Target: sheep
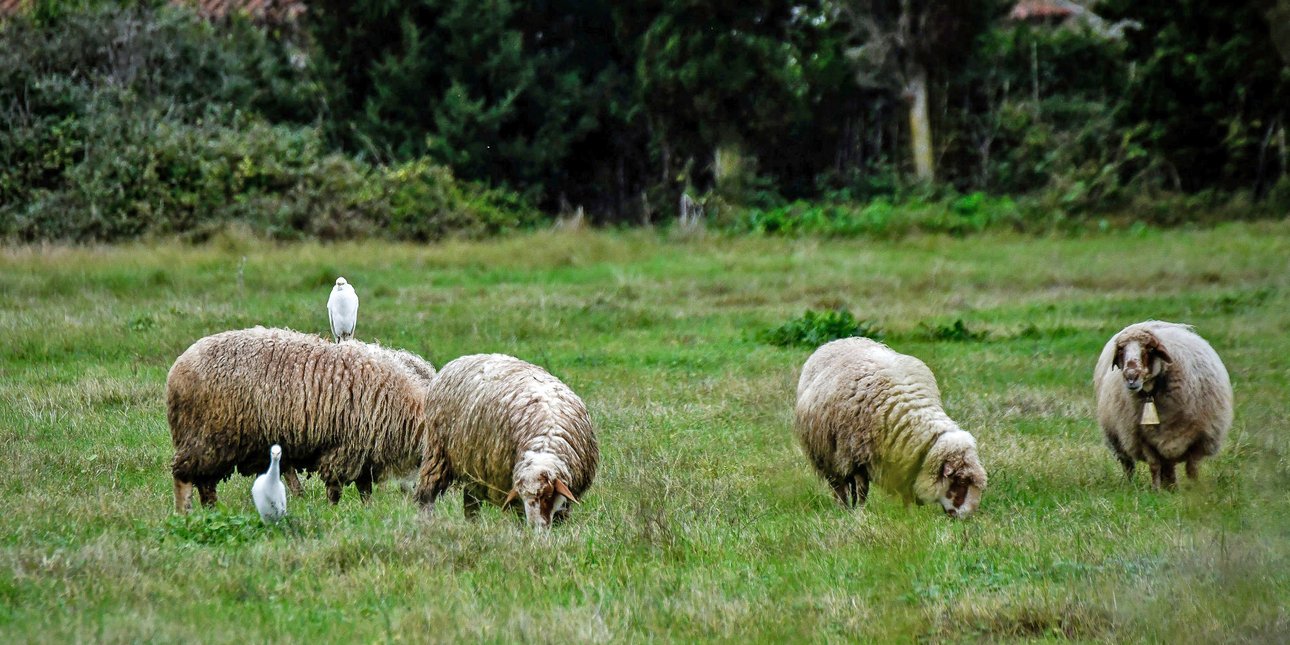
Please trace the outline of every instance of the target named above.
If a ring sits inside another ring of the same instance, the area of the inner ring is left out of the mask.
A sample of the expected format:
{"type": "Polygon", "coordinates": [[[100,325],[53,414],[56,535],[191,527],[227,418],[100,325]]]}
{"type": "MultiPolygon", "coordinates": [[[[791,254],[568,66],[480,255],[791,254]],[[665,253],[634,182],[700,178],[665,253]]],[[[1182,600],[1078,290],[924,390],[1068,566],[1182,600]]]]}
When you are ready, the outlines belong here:
{"type": "Polygon", "coordinates": [[[256,328],[219,333],[198,340],[175,361],[168,374],[166,392],[168,418],[175,452],[172,468],[176,512],[185,513],[190,509],[193,485],[197,486],[203,506],[216,504],[216,485],[235,471],[248,474],[263,470],[270,445],[279,444],[284,454],[283,467],[315,469],[326,483],[329,501],[338,503],[343,485],[355,482],[364,501],[370,497],[372,485],[387,473],[405,473],[419,465],[424,435],[426,386],[402,360],[391,360],[392,351],[362,342],[330,343],[317,336],[288,330],[256,328]]]}
{"type": "MultiPolygon", "coordinates": [[[[422,387],[428,388],[435,374],[435,370],[432,364],[420,356],[405,350],[388,348],[374,343],[368,345],[374,351],[382,352],[389,358],[407,368],[418,381],[422,387]]],[[[296,496],[304,495],[304,489],[296,468],[291,466],[287,466],[282,469],[283,477],[289,490],[296,496]]],[[[406,472],[392,474],[388,478],[397,480],[401,488],[408,490],[412,487],[408,480],[415,481],[419,461],[406,472]]]]}
{"type": "Polygon", "coordinates": [[[1217,454],[1233,421],[1233,392],[1225,366],[1213,348],[1188,325],[1159,321],[1145,321],[1126,327],[1111,338],[1102,349],[1093,373],[1099,423],[1107,444],[1120,463],[1128,479],[1132,480],[1137,460],[1148,462],[1154,488],[1176,488],[1175,465],[1184,461],[1188,479],[1197,479],[1200,459],[1217,454]]]}
{"type": "Polygon", "coordinates": [[[975,439],[945,414],[934,375],[921,360],[895,352],[882,343],[858,337],[832,341],[818,348],[804,364],[797,389],[794,432],[816,471],[832,488],[837,501],[847,507],[864,507],[871,481],[909,503],[939,502],[947,515],[961,519],[976,510],[988,476],[979,459],[975,439]]]}
{"type": "Polygon", "coordinates": [[[481,354],[461,357],[446,364],[437,374],[427,403],[427,440],[415,495],[428,517],[435,501],[454,481],[462,480],[465,515],[474,519],[484,499],[505,509],[518,497],[522,502],[525,518],[534,528],[543,529],[568,518],[567,502],[577,503],[594,478],[600,456],[595,432],[583,401],[561,381],[542,368],[513,357],[499,354],[481,354]]]}

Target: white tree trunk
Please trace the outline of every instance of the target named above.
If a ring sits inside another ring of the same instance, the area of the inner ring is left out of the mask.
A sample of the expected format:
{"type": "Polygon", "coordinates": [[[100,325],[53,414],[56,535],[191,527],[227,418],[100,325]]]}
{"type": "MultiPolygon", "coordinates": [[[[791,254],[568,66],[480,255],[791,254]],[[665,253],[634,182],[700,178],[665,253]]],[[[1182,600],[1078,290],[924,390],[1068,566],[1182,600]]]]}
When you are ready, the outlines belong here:
{"type": "Polygon", "coordinates": [[[915,66],[911,73],[906,92],[908,96],[912,152],[917,178],[921,181],[930,182],[934,180],[933,152],[928,107],[927,72],[920,66],[915,66]]]}

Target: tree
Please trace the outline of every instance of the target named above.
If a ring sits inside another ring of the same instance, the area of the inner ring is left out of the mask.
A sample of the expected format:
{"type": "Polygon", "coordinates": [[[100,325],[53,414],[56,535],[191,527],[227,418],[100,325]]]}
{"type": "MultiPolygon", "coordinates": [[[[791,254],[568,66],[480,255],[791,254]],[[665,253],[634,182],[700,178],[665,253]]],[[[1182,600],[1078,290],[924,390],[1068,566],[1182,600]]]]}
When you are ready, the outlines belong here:
{"type": "Polygon", "coordinates": [[[1263,194],[1279,176],[1273,165],[1285,166],[1273,149],[1283,139],[1290,96],[1290,70],[1279,55],[1269,23],[1268,0],[1217,3],[1195,0],[1156,3],[1115,0],[1103,4],[1103,16],[1140,20],[1144,29],[1125,32],[1129,58],[1135,65],[1134,79],[1129,86],[1121,119],[1127,126],[1145,125],[1152,152],[1167,160],[1178,188],[1190,192],[1213,188],[1228,189],[1246,188],[1263,194]]]}
{"type": "Polygon", "coordinates": [[[840,17],[851,24],[854,39],[859,43],[847,52],[855,65],[857,81],[861,86],[899,92],[908,105],[911,152],[916,175],[921,181],[932,181],[935,176],[933,147],[929,109],[929,92],[933,78],[947,75],[966,58],[976,37],[986,26],[989,4],[983,0],[840,0],[836,5],[840,17]]]}

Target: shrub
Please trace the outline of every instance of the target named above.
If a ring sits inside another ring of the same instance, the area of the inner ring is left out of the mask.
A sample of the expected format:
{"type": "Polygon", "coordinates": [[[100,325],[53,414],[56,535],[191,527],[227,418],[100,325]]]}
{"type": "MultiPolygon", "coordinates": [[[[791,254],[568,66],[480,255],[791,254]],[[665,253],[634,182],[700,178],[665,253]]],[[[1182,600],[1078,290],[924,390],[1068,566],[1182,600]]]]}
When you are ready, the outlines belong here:
{"type": "Polygon", "coordinates": [[[66,13],[38,11],[35,18],[14,18],[0,29],[0,194],[0,235],[16,240],[110,241],[173,234],[201,240],[235,222],[277,239],[308,237],[334,239],[373,235],[429,241],[449,234],[482,235],[509,229],[535,219],[526,204],[504,193],[457,181],[449,169],[416,159],[395,168],[372,165],[329,150],[318,127],[307,125],[321,108],[317,83],[289,63],[291,44],[274,40],[244,20],[234,19],[215,26],[180,9],[101,5],[66,13]]]}
{"type": "Polygon", "coordinates": [[[815,347],[836,339],[860,336],[881,340],[882,333],[871,321],[858,321],[849,310],[843,308],[822,312],[807,309],[802,316],[773,329],[766,330],[758,334],[758,341],[781,347],[815,347]]]}
{"type": "Polygon", "coordinates": [[[921,323],[920,326],[926,334],[929,339],[937,341],[960,342],[973,342],[985,340],[988,336],[988,332],[981,330],[970,330],[962,319],[957,319],[952,323],[942,325],[921,323]]]}

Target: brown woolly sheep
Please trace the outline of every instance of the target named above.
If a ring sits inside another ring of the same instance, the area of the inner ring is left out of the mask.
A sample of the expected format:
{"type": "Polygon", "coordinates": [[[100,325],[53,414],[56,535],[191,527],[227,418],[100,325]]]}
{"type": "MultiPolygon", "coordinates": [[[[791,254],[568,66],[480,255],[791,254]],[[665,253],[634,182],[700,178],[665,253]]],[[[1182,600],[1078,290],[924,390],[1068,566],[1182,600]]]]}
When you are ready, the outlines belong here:
{"type": "Polygon", "coordinates": [[[434,502],[455,480],[462,480],[465,514],[474,517],[484,499],[504,508],[517,498],[522,501],[525,517],[534,528],[545,528],[568,517],[567,502],[577,503],[595,476],[599,456],[597,439],[584,403],[565,384],[540,367],[504,354],[468,355],[447,363],[437,374],[427,404],[427,439],[416,494],[426,513],[432,512],[434,502]]]}
{"type": "Polygon", "coordinates": [[[833,341],[818,348],[806,362],[798,384],[794,431],[816,471],[830,484],[837,500],[846,507],[864,506],[871,481],[908,502],[925,503],[938,502],[949,516],[963,518],[975,511],[988,479],[978,457],[975,440],[944,413],[934,375],[921,360],[895,352],[881,343],[858,337],[833,341]]]}
{"type": "Polygon", "coordinates": [[[270,445],[281,445],[283,467],[315,469],[326,483],[330,502],[339,502],[342,486],[354,481],[363,499],[369,498],[373,484],[389,473],[402,473],[417,467],[423,448],[426,386],[402,360],[392,360],[390,350],[360,342],[330,343],[316,336],[288,330],[258,327],[212,335],[198,340],[174,362],[167,379],[167,408],[175,454],[172,464],[176,512],[189,511],[193,485],[197,486],[204,506],[216,503],[216,484],[236,471],[249,475],[264,470],[270,445]]]}
{"type": "MultiPolygon", "coordinates": [[[[375,351],[382,352],[389,358],[401,364],[408,369],[424,388],[429,388],[435,373],[433,365],[420,356],[408,351],[380,346],[375,344],[368,344],[375,351]]],[[[282,472],[283,479],[293,495],[301,497],[304,493],[304,489],[296,468],[289,466],[283,466],[282,472]]],[[[392,473],[386,476],[399,479],[401,488],[410,489],[411,485],[408,480],[415,481],[419,460],[409,471],[402,473],[392,473]]]]}
{"type": "Polygon", "coordinates": [[[1106,441],[1130,480],[1138,460],[1148,462],[1154,487],[1176,487],[1175,464],[1185,461],[1188,478],[1197,478],[1200,459],[1217,453],[1233,421],[1233,392],[1225,366],[1213,348],[1189,326],[1161,321],[1146,321],[1125,327],[1107,342],[1098,358],[1093,377],[1099,423],[1106,441]]]}

